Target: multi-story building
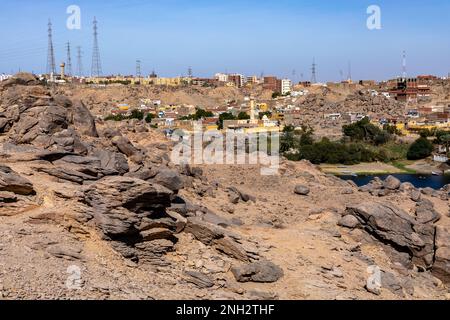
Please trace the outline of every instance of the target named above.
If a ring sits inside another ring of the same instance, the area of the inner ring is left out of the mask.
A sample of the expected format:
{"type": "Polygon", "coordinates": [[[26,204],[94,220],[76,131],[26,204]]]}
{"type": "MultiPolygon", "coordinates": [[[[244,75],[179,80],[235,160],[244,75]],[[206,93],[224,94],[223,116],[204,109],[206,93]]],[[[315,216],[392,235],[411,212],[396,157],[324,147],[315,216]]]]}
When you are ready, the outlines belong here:
{"type": "Polygon", "coordinates": [[[283,94],[283,95],[288,93],[292,91],[292,81],[289,79],[278,79],[277,77],[271,76],[266,76],[265,78],[264,76],[264,81],[263,85],[264,89],[269,90],[283,94]]]}
{"type": "Polygon", "coordinates": [[[264,79],[263,88],[267,90],[270,90],[276,92],[281,92],[281,80],[277,79],[277,77],[271,76],[265,76],[264,79]]]}
{"type": "Polygon", "coordinates": [[[214,77],[217,81],[225,83],[229,81],[229,78],[227,74],[221,73],[216,73],[214,77]]]}
{"type": "Polygon", "coordinates": [[[395,97],[396,100],[404,102],[415,102],[419,99],[429,98],[431,95],[431,90],[429,86],[416,78],[411,78],[405,79],[401,78],[397,80],[396,87],[390,91],[390,95],[395,97]]]}
{"type": "Polygon", "coordinates": [[[292,90],[292,81],[289,79],[284,79],[282,80],[281,81],[281,87],[279,92],[283,95],[290,93],[292,90]]]}
{"type": "Polygon", "coordinates": [[[152,81],[154,85],[169,86],[179,86],[183,84],[189,84],[192,82],[192,78],[186,77],[177,77],[175,78],[159,78],[151,79],[154,81],[152,81]]]}
{"type": "Polygon", "coordinates": [[[243,87],[246,81],[246,79],[243,75],[239,74],[230,74],[232,75],[228,75],[228,81],[232,83],[237,87],[239,88],[243,87]]]}
{"type": "Polygon", "coordinates": [[[259,80],[257,76],[250,76],[245,79],[247,79],[247,83],[254,84],[258,84],[259,82],[259,80]]]}

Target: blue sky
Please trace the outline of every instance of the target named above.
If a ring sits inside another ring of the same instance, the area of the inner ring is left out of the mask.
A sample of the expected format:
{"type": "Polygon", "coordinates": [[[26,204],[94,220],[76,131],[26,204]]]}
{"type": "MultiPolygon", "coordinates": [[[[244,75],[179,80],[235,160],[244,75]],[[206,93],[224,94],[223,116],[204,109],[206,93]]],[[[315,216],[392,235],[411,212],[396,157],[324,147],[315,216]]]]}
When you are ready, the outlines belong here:
{"type": "Polygon", "coordinates": [[[314,56],[318,65],[318,81],[340,80],[340,69],[346,76],[348,61],[352,63],[353,79],[384,79],[401,75],[401,52],[406,49],[408,57],[408,74],[413,75],[427,73],[446,75],[450,70],[450,39],[449,34],[450,4],[448,0],[409,1],[365,0],[331,0],[327,1],[309,0],[229,0],[225,1],[183,0],[112,0],[108,1],[78,0],[0,0],[0,22],[0,72],[15,72],[19,69],[37,72],[45,72],[47,49],[47,22],[50,17],[53,23],[56,60],[58,64],[65,59],[65,42],[70,41],[73,48],[72,57],[74,70],[76,66],[75,46],[82,45],[84,55],[83,64],[86,74],[90,73],[92,50],[92,20],[95,15],[99,22],[99,40],[104,73],[134,74],[136,58],[142,60],[142,70],[145,75],[155,69],[160,76],[175,76],[187,73],[188,66],[192,66],[195,76],[210,76],[216,72],[237,72],[247,74],[270,74],[292,78],[292,71],[296,70],[296,80],[300,80],[300,74],[306,81],[311,78],[311,64],[314,56]],[[74,4],[81,7],[82,30],[67,30],[66,25],[66,7],[74,4]],[[366,28],[367,7],[373,4],[381,6],[382,29],[371,31],[366,28]]]}

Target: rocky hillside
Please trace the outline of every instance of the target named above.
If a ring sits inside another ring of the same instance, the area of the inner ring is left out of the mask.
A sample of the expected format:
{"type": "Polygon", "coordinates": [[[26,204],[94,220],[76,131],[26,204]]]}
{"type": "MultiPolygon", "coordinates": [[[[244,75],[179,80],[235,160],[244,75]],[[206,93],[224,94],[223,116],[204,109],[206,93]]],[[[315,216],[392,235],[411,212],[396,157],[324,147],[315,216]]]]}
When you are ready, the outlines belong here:
{"type": "Polygon", "coordinates": [[[159,133],[139,122],[106,123],[96,122],[86,101],[62,95],[57,90],[43,86],[32,75],[20,74],[0,85],[0,240],[0,298],[11,299],[306,299],[449,299],[450,249],[449,186],[441,190],[418,190],[393,178],[383,181],[377,180],[362,188],[323,173],[307,162],[294,163],[283,161],[279,176],[261,176],[258,166],[175,166],[168,158],[173,145],[159,133]],[[368,285],[373,270],[379,270],[381,282],[374,286],[368,285]]]}

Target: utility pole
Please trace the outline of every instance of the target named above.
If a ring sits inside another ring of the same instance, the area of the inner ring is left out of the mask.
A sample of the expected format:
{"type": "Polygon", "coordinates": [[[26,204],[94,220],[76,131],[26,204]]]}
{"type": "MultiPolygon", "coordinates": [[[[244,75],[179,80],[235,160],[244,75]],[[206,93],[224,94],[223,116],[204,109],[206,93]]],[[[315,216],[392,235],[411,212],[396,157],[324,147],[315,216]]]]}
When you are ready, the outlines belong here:
{"type": "Polygon", "coordinates": [[[139,80],[141,79],[141,60],[136,60],[136,77],[140,79],[139,80]]]}
{"type": "Polygon", "coordinates": [[[67,56],[66,71],[67,75],[72,76],[72,66],[71,51],[70,42],[67,42],[66,46],[67,52],[67,56]]]}
{"type": "Polygon", "coordinates": [[[79,45],[77,48],[77,71],[78,77],[83,77],[83,70],[82,57],[82,53],[81,48],[79,45]]]}
{"type": "Polygon", "coordinates": [[[102,69],[100,57],[100,52],[98,42],[98,27],[96,17],[94,17],[93,25],[94,35],[94,40],[93,51],[92,62],[91,75],[94,77],[100,77],[102,74],[102,69]]]}
{"type": "Polygon", "coordinates": [[[317,64],[315,62],[315,58],[313,58],[312,69],[312,75],[311,82],[312,84],[317,83],[317,64]]]}
{"type": "Polygon", "coordinates": [[[54,74],[56,73],[55,62],[54,50],[52,36],[52,24],[50,19],[49,18],[48,27],[48,49],[47,62],[47,66],[46,70],[48,75],[54,74]]]}
{"type": "Polygon", "coordinates": [[[188,71],[188,77],[192,79],[193,77],[193,71],[191,66],[189,66],[188,71]]]}

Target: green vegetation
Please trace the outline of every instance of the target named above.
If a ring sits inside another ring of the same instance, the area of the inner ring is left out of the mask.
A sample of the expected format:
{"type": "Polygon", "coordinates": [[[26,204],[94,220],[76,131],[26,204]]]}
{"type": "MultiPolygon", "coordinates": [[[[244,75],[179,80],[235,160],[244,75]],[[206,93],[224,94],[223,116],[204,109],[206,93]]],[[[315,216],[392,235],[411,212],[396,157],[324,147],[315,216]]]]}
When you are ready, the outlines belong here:
{"type": "Polygon", "coordinates": [[[237,117],[237,120],[248,120],[252,118],[245,112],[240,112],[237,117]]]}
{"type": "Polygon", "coordinates": [[[421,137],[414,142],[409,149],[407,156],[408,160],[418,160],[423,159],[429,157],[432,153],[433,149],[433,145],[432,144],[427,138],[423,137],[421,137]]]}
{"type": "Polygon", "coordinates": [[[214,116],[214,114],[213,113],[200,108],[197,108],[195,114],[179,118],[181,119],[179,120],[192,120],[196,121],[214,116]]]}
{"type": "Polygon", "coordinates": [[[291,160],[300,160],[305,159],[310,161],[315,164],[327,163],[330,164],[344,164],[348,165],[357,164],[361,162],[368,162],[380,160],[376,155],[359,143],[353,143],[347,144],[339,142],[333,142],[324,137],[321,141],[313,143],[312,145],[303,145],[298,151],[298,153],[288,154],[287,158],[291,160]]]}
{"type": "Polygon", "coordinates": [[[395,127],[386,126],[382,129],[372,123],[366,118],[358,122],[343,127],[344,138],[340,141],[331,141],[327,138],[323,138],[319,141],[314,142],[314,133],[312,128],[303,126],[300,131],[291,126],[285,126],[281,140],[281,151],[288,159],[296,161],[304,159],[308,160],[315,164],[343,164],[348,165],[357,164],[361,162],[369,162],[378,161],[387,162],[405,159],[408,151],[409,146],[405,144],[396,143],[393,138],[398,133],[395,127]]]}
{"type": "Polygon", "coordinates": [[[282,96],[280,92],[274,92],[272,95],[272,99],[275,99],[281,96],[282,96]]]}
{"type": "Polygon", "coordinates": [[[145,120],[147,123],[151,123],[154,118],[155,120],[156,116],[157,115],[150,113],[149,112],[145,118],[145,120]]]}
{"type": "Polygon", "coordinates": [[[353,124],[343,126],[343,131],[344,135],[352,141],[356,141],[360,142],[363,141],[376,144],[374,145],[381,145],[386,143],[392,138],[392,134],[388,130],[392,131],[392,127],[386,127],[386,129],[381,129],[370,122],[369,118],[364,118],[364,119],[353,124]]]}
{"type": "Polygon", "coordinates": [[[223,113],[219,116],[219,120],[217,124],[218,125],[218,129],[221,130],[223,129],[223,122],[226,120],[249,120],[250,118],[250,117],[247,113],[243,112],[241,112],[237,115],[239,116],[235,116],[230,112],[226,112],[228,113],[223,113]]]}
{"type": "Polygon", "coordinates": [[[228,112],[226,113],[224,113],[220,114],[218,123],[217,123],[219,131],[223,129],[223,122],[226,120],[236,120],[236,118],[232,113],[228,112]]]}
{"type": "Polygon", "coordinates": [[[116,121],[121,121],[135,119],[141,120],[141,121],[145,119],[146,122],[149,123],[153,120],[152,119],[156,118],[156,115],[150,113],[146,115],[145,114],[144,112],[137,110],[132,110],[130,115],[127,116],[122,114],[112,115],[107,116],[104,120],[107,121],[111,121],[109,120],[116,121]]]}
{"type": "Polygon", "coordinates": [[[436,144],[441,145],[445,147],[448,155],[450,155],[450,132],[441,130],[436,133],[436,140],[433,142],[436,144]]]}
{"type": "Polygon", "coordinates": [[[407,165],[412,164],[405,161],[393,161],[391,164],[395,167],[401,170],[406,173],[412,174],[416,174],[417,172],[415,170],[407,168],[407,165]]]}

